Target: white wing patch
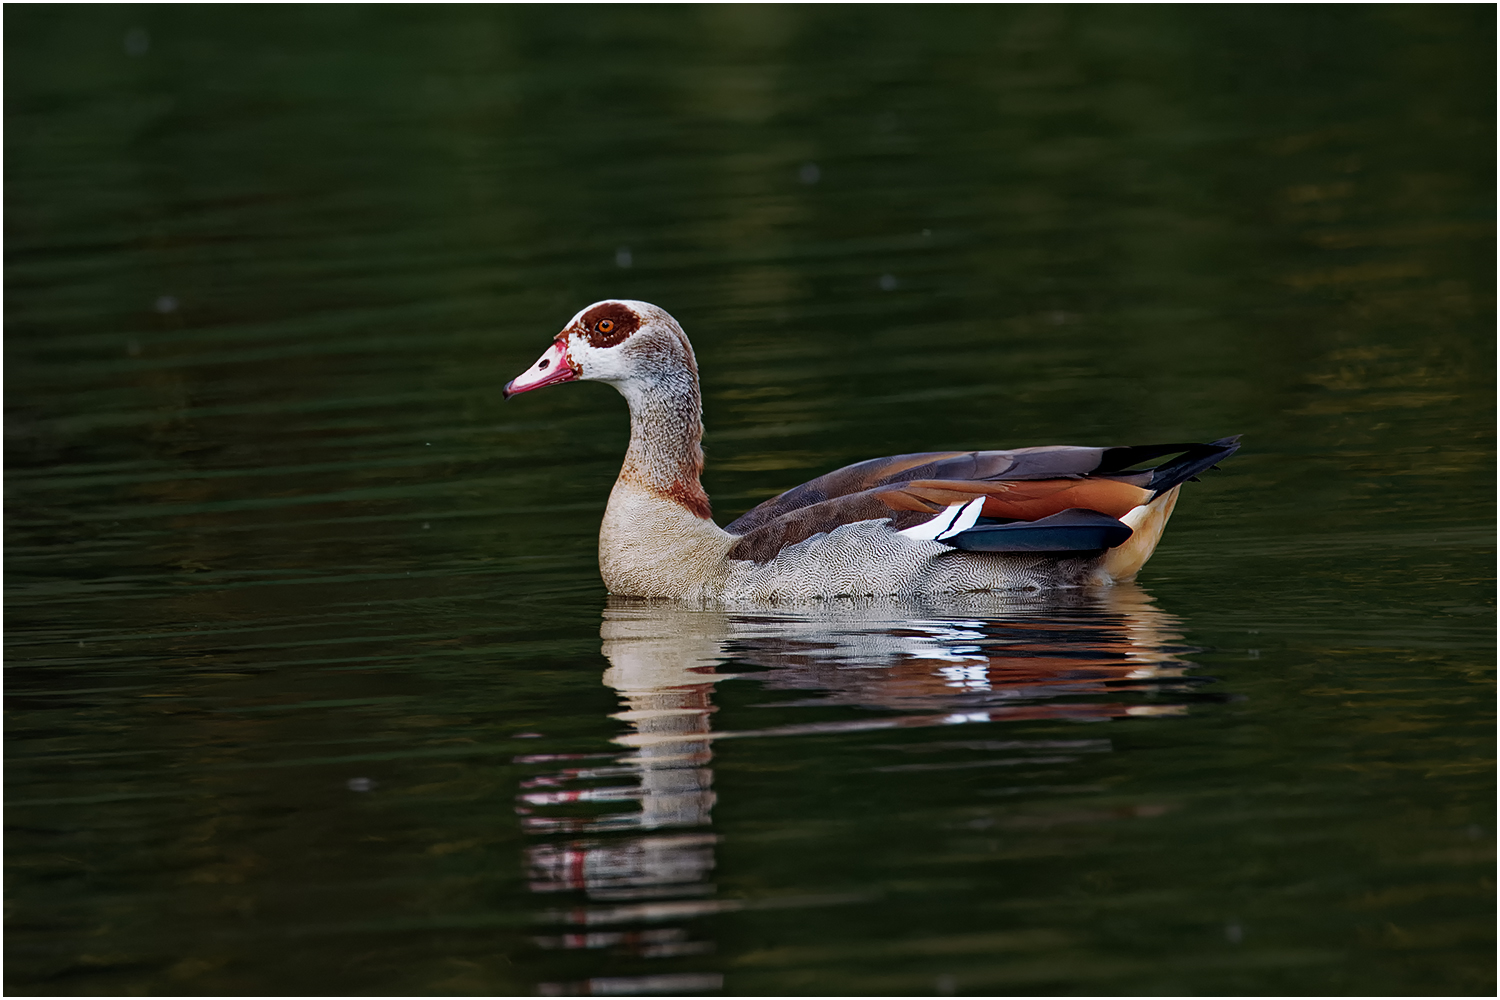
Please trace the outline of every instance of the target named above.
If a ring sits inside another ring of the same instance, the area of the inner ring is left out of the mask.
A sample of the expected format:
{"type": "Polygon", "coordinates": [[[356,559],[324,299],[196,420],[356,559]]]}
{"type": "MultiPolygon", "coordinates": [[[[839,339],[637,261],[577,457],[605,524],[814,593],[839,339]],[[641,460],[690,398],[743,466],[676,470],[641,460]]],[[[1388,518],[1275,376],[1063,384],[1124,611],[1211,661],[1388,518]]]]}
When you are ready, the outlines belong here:
{"type": "Polygon", "coordinates": [[[981,496],[969,502],[950,505],[927,522],[904,530],[897,533],[909,538],[923,540],[940,540],[973,527],[981,513],[985,497],[981,496]]]}

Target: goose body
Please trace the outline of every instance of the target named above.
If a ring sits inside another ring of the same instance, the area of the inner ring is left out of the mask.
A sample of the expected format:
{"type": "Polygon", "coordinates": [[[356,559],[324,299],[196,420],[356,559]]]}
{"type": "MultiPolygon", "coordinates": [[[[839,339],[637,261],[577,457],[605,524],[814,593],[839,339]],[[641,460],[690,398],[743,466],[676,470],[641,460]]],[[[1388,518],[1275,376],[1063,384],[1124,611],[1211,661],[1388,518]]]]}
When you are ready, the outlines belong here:
{"type": "Polygon", "coordinates": [[[604,584],[614,594],[639,597],[771,601],[843,596],[900,595],[1101,585],[1133,579],[1154,550],[1184,482],[1237,451],[1238,437],[1208,443],[1106,448],[1053,445],[1012,450],[920,453],[880,458],[842,468],[771,498],[720,528],[699,479],[703,468],[701,401],[694,350],[677,322],[661,308],[636,300],[605,300],[578,312],[537,362],[505,387],[506,397],[565,381],[592,380],[613,384],[627,399],[631,422],[630,443],[601,524],[598,555],[604,584]],[[1133,468],[1163,456],[1175,456],[1153,468],[1133,468]]]}

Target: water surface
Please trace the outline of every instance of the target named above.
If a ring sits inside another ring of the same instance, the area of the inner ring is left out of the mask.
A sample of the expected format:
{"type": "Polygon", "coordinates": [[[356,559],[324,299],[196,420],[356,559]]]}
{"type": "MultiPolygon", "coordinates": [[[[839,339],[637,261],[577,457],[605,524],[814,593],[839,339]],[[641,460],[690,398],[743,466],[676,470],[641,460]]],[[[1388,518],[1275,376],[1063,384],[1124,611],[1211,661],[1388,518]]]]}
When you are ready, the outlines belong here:
{"type": "Polygon", "coordinates": [[[1487,7],[1288,8],[15,8],[6,17],[7,991],[46,994],[996,994],[1493,994],[1494,12],[1487,7]],[[774,493],[848,461],[921,449],[1200,440],[1242,432],[1246,449],[1186,493],[1139,584],[1103,592],[692,609],[608,598],[594,566],[597,523],[627,439],[623,402],[599,384],[499,398],[577,308],[605,296],[641,297],[669,308],[693,338],[705,380],[707,485],[721,524],[774,493]]]}

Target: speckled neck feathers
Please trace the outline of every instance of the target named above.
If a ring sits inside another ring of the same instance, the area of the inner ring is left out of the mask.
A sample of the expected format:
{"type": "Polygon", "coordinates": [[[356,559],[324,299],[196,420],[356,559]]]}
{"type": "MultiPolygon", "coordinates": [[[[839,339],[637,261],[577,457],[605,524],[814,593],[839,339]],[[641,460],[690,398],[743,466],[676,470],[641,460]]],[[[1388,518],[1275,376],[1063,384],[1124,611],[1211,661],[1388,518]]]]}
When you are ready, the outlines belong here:
{"type": "Polygon", "coordinates": [[[711,504],[699,481],[704,466],[702,411],[695,359],[684,338],[684,353],[667,352],[665,357],[650,355],[640,358],[632,378],[616,383],[630,407],[631,434],[629,447],[620,474],[620,483],[638,487],[680,504],[696,517],[711,519],[711,504]]]}

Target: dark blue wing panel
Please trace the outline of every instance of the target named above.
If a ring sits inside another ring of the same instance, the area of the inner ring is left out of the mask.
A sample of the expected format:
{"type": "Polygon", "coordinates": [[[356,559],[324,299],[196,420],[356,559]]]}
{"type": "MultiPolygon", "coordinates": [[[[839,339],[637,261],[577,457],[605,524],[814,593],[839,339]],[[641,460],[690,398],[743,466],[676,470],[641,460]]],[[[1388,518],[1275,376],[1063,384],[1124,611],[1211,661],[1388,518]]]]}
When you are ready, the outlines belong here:
{"type": "Polygon", "coordinates": [[[1072,552],[1095,551],[1116,547],[1130,538],[1134,531],[1119,520],[1097,511],[1082,509],[1071,509],[1031,522],[1020,521],[1004,524],[980,524],[941,541],[964,551],[982,552],[1072,552]]]}

